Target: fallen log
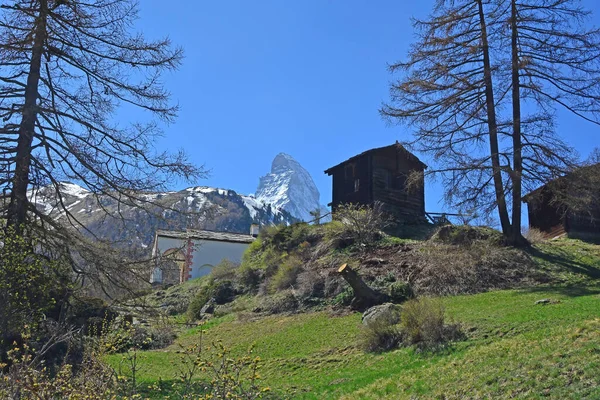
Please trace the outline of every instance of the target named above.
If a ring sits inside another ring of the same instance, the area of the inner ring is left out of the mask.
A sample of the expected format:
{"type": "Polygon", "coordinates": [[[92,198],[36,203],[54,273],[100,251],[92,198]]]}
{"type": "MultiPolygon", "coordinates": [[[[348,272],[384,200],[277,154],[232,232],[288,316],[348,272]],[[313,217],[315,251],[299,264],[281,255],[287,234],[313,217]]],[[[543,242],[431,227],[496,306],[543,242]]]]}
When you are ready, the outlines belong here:
{"type": "Polygon", "coordinates": [[[354,296],[350,305],[352,309],[359,311],[364,311],[370,307],[384,303],[388,300],[388,296],[369,287],[351,267],[344,263],[338,270],[338,272],[342,277],[353,289],[354,296]]]}

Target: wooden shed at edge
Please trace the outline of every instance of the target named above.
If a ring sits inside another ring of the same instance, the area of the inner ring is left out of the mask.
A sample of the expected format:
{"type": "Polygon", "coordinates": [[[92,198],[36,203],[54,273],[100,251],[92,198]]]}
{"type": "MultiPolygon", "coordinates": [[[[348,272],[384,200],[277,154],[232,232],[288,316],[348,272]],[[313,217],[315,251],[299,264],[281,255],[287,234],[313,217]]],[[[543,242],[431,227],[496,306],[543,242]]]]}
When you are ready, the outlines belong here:
{"type": "Polygon", "coordinates": [[[398,220],[410,223],[425,222],[425,207],[423,173],[427,166],[397,142],[392,145],[369,150],[352,157],[326,170],[326,174],[333,177],[331,206],[334,211],[340,204],[353,204],[370,205],[380,201],[384,206],[385,210],[393,214],[398,220]],[[420,177],[415,184],[408,185],[408,177],[414,172],[420,173],[420,177]]]}
{"type": "Polygon", "coordinates": [[[584,167],[562,177],[556,179],[524,196],[522,201],[528,205],[529,227],[540,230],[545,237],[550,238],[557,237],[565,234],[571,237],[588,238],[596,240],[600,239],[600,163],[584,167]],[[570,198],[569,204],[574,200],[578,203],[574,209],[572,205],[561,202],[562,197],[570,198]]]}

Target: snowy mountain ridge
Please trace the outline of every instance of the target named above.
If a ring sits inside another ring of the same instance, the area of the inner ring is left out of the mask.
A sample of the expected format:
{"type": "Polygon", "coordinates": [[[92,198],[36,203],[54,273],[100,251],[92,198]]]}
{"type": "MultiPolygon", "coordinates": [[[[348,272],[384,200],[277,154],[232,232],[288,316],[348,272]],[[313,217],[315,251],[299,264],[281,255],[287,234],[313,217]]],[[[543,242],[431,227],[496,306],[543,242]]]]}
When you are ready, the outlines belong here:
{"type": "Polygon", "coordinates": [[[320,201],[320,194],[309,172],[305,169],[292,157],[285,153],[279,153],[273,160],[270,173],[260,178],[259,184],[255,195],[256,199],[266,204],[270,204],[274,207],[288,212],[295,217],[305,221],[309,221],[313,219],[310,212],[321,208],[320,201]]]}
{"type": "Polygon", "coordinates": [[[145,210],[138,205],[119,203],[109,195],[98,195],[74,183],[60,182],[59,187],[61,201],[54,186],[48,186],[29,192],[29,197],[38,209],[58,220],[75,219],[96,237],[127,246],[146,247],[152,244],[155,231],[159,229],[177,230],[196,229],[249,233],[251,223],[262,225],[287,224],[299,221],[287,212],[249,196],[241,195],[232,190],[202,186],[191,187],[182,190],[140,194],[137,203],[150,202],[144,205],[145,210]]]}
{"type": "Polygon", "coordinates": [[[233,190],[203,186],[195,186],[180,190],[138,194],[139,204],[145,203],[146,212],[135,204],[124,204],[107,195],[98,195],[74,183],[60,182],[58,189],[51,185],[29,192],[29,197],[39,210],[58,219],[74,218],[97,237],[131,246],[148,247],[152,242],[156,229],[184,230],[189,229],[203,229],[247,233],[252,223],[261,225],[290,224],[301,220],[308,221],[312,219],[310,212],[319,206],[319,193],[309,173],[289,155],[281,153],[274,158],[270,173],[261,178],[256,195],[241,195],[233,190]]]}

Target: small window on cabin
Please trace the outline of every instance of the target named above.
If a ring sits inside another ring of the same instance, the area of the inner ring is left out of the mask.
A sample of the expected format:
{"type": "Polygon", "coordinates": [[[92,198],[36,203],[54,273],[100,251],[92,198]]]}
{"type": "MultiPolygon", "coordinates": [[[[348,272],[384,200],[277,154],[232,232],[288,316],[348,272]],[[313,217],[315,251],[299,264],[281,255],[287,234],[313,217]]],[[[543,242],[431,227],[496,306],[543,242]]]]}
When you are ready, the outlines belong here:
{"type": "Polygon", "coordinates": [[[383,174],[384,181],[383,179],[385,189],[390,189],[395,188],[394,181],[394,176],[391,171],[387,170],[384,170],[384,176],[383,174]]]}
{"type": "Polygon", "coordinates": [[[360,187],[360,181],[359,179],[355,179],[354,182],[354,191],[357,192],[359,191],[360,187]]]}
{"type": "Polygon", "coordinates": [[[354,164],[349,164],[345,166],[345,178],[348,179],[353,178],[354,176],[354,164]]]}

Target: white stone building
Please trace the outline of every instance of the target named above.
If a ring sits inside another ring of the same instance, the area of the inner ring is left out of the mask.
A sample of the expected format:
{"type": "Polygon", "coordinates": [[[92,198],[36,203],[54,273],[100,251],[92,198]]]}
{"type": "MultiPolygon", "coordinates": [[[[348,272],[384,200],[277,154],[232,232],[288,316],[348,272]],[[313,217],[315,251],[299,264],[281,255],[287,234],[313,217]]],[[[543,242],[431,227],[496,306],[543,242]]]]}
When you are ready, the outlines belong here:
{"type": "MultiPolygon", "coordinates": [[[[154,284],[177,284],[209,274],[214,266],[226,259],[235,263],[240,263],[245,250],[255,239],[255,235],[248,235],[236,233],[192,230],[183,231],[174,231],[158,230],[155,234],[152,255],[156,262],[150,281],[154,284]]],[[[256,234],[257,227],[253,226],[252,230],[256,234]]]]}

